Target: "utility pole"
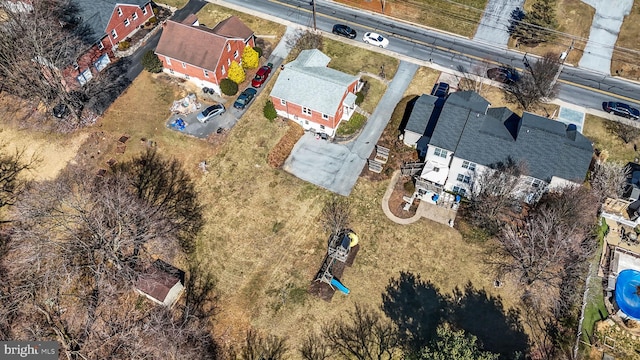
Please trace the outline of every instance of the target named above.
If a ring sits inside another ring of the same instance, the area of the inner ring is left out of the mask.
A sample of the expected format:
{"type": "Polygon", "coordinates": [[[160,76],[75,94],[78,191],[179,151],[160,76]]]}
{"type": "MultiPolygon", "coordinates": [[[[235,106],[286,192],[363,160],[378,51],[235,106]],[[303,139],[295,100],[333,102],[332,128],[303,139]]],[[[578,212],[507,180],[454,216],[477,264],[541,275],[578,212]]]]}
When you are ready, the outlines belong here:
{"type": "Polygon", "coordinates": [[[316,22],[316,7],[315,0],[312,0],[311,2],[312,8],[313,26],[314,31],[317,31],[316,22]]]}

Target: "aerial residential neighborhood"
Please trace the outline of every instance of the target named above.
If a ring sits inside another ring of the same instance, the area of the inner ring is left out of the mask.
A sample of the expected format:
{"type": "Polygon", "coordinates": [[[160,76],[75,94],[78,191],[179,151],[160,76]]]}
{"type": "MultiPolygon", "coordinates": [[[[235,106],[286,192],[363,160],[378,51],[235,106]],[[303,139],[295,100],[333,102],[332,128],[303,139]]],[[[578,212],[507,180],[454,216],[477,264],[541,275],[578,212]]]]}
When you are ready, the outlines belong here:
{"type": "Polygon", "coordinates": [[[640,359],[640,69],[638,40],[640,5],[633,1],[485,0],[426,1],[300,0],[0,0],[0,98],[2,119],[0,169],[0,271],[0,359],[319,359],[640,359]]]}

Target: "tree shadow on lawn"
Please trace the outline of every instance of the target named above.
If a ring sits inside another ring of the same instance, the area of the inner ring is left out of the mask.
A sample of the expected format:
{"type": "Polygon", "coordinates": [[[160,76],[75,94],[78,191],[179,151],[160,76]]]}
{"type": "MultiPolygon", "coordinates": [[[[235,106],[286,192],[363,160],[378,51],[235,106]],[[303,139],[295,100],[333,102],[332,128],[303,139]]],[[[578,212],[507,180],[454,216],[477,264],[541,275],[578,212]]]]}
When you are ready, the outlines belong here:
{"type": "Polygon", "coordinates": [[[450,322],[460,329],[464,329],[467,333],[475,335],[482,344],[484,350],[500,354],[502,359],[507,358],[513,358],[516,353],[526,354],[528,349],[528,337],[525,332],[520,317],[520,312],[513,308],[506,310],[500,298],[487,294],[484,289],[475,289],[470,281],[463,290],[456,288],[452,294],[456,302],[452,307],[449,316],[450,322]]]}
{"type": "Polygon", "coordinates": [[[409,272],[401,272],[398,279],[392,278],[386,288],[386,292],[382,294],[383,303],[382,307],[387,316],[397,325],[401,343],[405,345],[411,352],[419,350],[435,337],[437,326],[443,321],[447,307],[448,301],[432,283],[423,281],[419,276],[409,272]]]}
{"type": "Polygon", "coordinates": [[[437,327],[444,322],[450,323],[454,328],[461,329],[477,337],[484,350],[500,354],[502,359],[514,358],[515,353],[527,354],[528,350],[528,337],[525,333],[517,310],[509,309],[506,313],[501,299],[490,295],[481,289],[475,289],[470,282],[461,290],[456,288],[451,295],[442,294],[438,288],[430,282],[422,280],[419,275],[408,272],[401,272],[398,278],[392,278],[386,288],[386,292],[382,294],[383,310],[386,314],[398,327],[402,344],[411,352],[418,351],[434,339],[437,327]]]}

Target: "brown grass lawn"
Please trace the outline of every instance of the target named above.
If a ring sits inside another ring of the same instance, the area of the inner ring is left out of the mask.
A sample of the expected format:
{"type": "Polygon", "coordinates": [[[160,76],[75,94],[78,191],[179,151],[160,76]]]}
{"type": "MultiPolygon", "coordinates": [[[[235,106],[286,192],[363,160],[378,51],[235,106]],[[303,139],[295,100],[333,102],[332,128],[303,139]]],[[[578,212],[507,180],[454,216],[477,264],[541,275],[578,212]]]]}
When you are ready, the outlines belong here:
{"type": "Polygon", "coordinates": [[[284,34],[286,26],[269,21],[259,17],[255,17],[248,14],[224,7],[208,3],[196,14],[200,23],[209,27],[213,27],[221,21],[233,15],[239,18],[258,35],[274,35],[277,37],[273,40],[269,39],[275,45],[284,34]]]}
{"type": "MultiPolygon", "coordinates": [[[[416,23],[465,36],[470,37],[474,34],[486,4],[486,0],[469,0],[449,1],[427,0],[415,0],[405,1],[387,0],[384,14],[389,16],[416,23]]],[[[373,1],[369,0],[336,0],[347,5],[381,13],[382,7],[381,8],[382,1],[378,0],[373,1]]]]}
{"type": "Polygon", "coordinates": [[[617,48],[612,57],[611,73],[616,75],[616,70],[622,70],[621,75],[626,78],[640,79],[640,63],[638,59],[640,56],[640,44],[638,41],[638,35],[640,32],[640,2],[634,2],[630,15],[624,19],[616,44],[617,48]]]}
{"type": "Polygon", "coordinates": [[[608,131],[605,126],[605,122],[609,120],[587,114],[583,132],[585,136],[592,140],[595,149],[601,151],[607,151],[605,157],[612,161],[619,161],[625,163],[631,161],[640,156],[633,148],[633,143],[626,144],[618,137],[608,131]]]}
{"type": "MultiPolygon", "coordinates": [[[[559,24],[558,31],[580,38],[588,39],[593,17],[595,13],[595,9],[579,0],[558,0],[556,8],[556,17],[559,24]]],[[[533,53],[541,56],[549,52],[560,54],[568,49],[571,44],[571,38],[560,36],[551,42],[533,47],[529,47],[522,45],[519,47],[519,51],[533,53]]],[[[566,60],[567,63],[577,65],[581,57],[586,42],[582,41],[576,41],[573,49],[566,60]]],[[[524,7],[528,12],[535,0],[526,0],[524,7]]],[[[509,48],[515,48],[515,43],[512,39],[509,42],[509,48]]]]}
{"type": "MultiPolygon", "coordinates": [[[[55,161],[59,169],[73,156],[57,157],[61,154],[73,154],[79,141],[88,134],[100,134],[98,141],[93,135],[81,149],[75,161],[93,162],[93,167],[104,167],[103,162],[110,157],[128,158],[145,147],[141,139],[153,139],[160,153],[179,159],[192,174],[206,209],[206,225],[198,241],[198,254],[206,270],[217,277],[220,300],[215,333],[225,342],[239,342],[250,324],[265,332],[289,337],[289,346],[296,349],[304,334],[317,330],[323,324],[341,316],[356,302],[380,306],[382,294],[392,277],[397,277],[400,271],[411,271],[434,283],[445,294],[470,282],[475,289],[486,289],[489,294],[502,295],[505,308],[513,307],[516,290],[508,285],[500,289],[491,287],[493,276],[483,264],[483,245],[465,243],[454,229],[425,220],[409,226],[395,225],[382,214],[380,202],[388,183],[360,180],[349,198],[353,212],[352,228],[361,236],[361,249],[352,268],[348,268],[341,280],[353,292],[348,296],[337,293],[331,303],[307,296],[306,291],[324,256],[327,235],[321,229],[319,215],[328,192],[268,166],[266,160],[269,150],[287,130],[281,121],[269,122],[262,117],[262,108],[267,99],[269,85],[220,146],[182,135],[165,127],[170,103],[182,93],[173,82],[143,73],[113,105],[98,124],[73,136],[76,141],[13,129],[8,123],[0,135],[3,141],[12,141],[18,133],[25,146],[56,142],[55,161]],[[115,155],[112,144],[124,133],[130,136],[125,155],[115,155]],[[205,175],[196,166],[202,160],[209,162],[209,172],[205,175]],[[102,142],[102,153],[92,152],[92,141],[102,142]]],[[[430,81],[435,74],[426,69],[419,71],[430,81]]]]}
{"type": "MultiPolygon", "coordinates": [[[[522,116],[524,110],[519,103],[510,101],[506,97],[503,89],[491,86],[485,85],[482,89],[481,95],[491,103],[491,107],[506,107],[518,115],[522,116]]],[[[544,103],[536,105],[527,110],[528,112],[547,117],[546,116],[548,115],[552,117],[559,109],[558,105],[544,103]]]]}
{"type": "Polygon", "coordinates": [[[399,60],[393,57],[359,47],[355,47],[347,43],[330,39],[325,37],[323,40],[323,52],[332,59],[328,67],[350,74],[356,75],[360,72],[366,72],[371,73],[377,76],[380,72],[383,65],[386,77],[390,79],[394,76],[399,64],[399,60]]]}
{"type": "Polygon", "coordinates": [[[405,92],[405,96],[415,95],[430,94],[433,86],[437,81],[440,75],[440,72],[427,67],[420,67],[417,71],[412,81],[405,92]]]}

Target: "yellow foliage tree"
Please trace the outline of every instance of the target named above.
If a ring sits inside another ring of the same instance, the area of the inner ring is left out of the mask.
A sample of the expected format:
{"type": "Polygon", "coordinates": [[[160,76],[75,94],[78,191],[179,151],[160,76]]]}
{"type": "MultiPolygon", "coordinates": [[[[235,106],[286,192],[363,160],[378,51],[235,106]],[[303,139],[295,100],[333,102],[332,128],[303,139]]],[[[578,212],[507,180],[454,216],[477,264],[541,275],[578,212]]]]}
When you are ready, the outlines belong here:
{"type": "Polygon", "coordinates": [[[232,61],[231,65],[229,67],[228,78],[238,84],[242,83],[245,80],[246,76],[245,72],[242,66],[239,65],[236,61],[232,61]]]}
{"type": "Polygon", "coordinates": [[[242,64],[245,69],[254,69],[258,67],[259,63],[259,56],[258,52],[254,50],[251,46],[247,45],[244,50],[242,58],[242,64]]]}

